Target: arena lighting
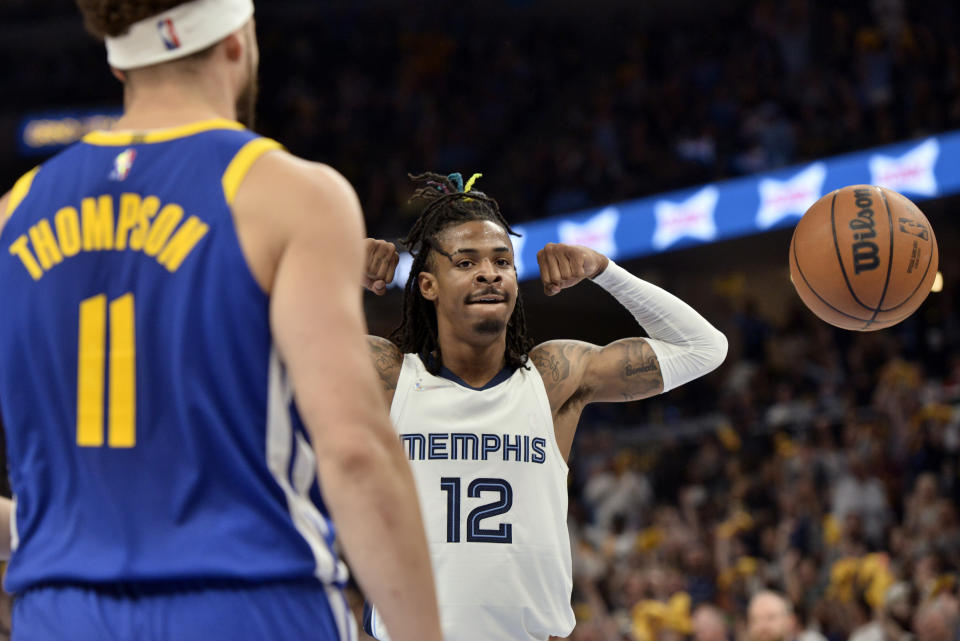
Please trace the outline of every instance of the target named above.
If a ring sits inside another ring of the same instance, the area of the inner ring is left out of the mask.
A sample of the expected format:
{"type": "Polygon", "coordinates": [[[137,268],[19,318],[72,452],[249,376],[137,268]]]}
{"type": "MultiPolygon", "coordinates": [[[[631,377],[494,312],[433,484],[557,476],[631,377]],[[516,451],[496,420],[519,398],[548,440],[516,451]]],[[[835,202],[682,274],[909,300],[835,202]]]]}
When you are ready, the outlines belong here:
{"type": "Polygon", "coordinates": [[[22,156],[50,155],[75,142],[91,131],[110,128],[123,112],[118,108],[96,110],[75,110],[37,113],[27,115],[21,120],[18,136],[18,146],[22,156]]]}
{"type": "MultiPolygon", "coordinates": [[[[538,277],[536,252],[549,242],[562,242],[589,246],[617,260],[627,260],[682,248],[794,226],[807,208],[823,195],[843,186],[855,184],[879,185],[900,192],[915,202],[960,193],[960,130],[940,135],[827,158],[778,170],[609,205],[513,226],[523,237],[513,239],[520,280],[538,277]]],[[[403,287],[412,261],[403,256],[393,286],[403,287]]],[[[500,203],[509,218],[510,203],[500,203]]]]}
{"type": "Polygon", "coordinates": [[[942,274],[939,270],[936,274],[934,281],[931,288],[931,293],[940,293],[943,288],[943,278],[942,274]]]}

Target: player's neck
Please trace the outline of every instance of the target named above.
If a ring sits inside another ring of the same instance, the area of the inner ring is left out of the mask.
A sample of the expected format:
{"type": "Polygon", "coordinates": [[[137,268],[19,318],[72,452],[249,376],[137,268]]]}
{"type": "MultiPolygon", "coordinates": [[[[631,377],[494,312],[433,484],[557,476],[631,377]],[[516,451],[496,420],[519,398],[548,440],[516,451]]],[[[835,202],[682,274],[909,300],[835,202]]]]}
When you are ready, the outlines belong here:
{"type": "Polygon", "coordinates": [[[445,340],[443,334],[439,338],[440,347],[442,355],[443,365],[450,370],[465,382],[474,387],[482,387],[504,368],[505,360],[505,334],[502,334],[491,342],[469,342],[451,337],[445,340]]]}
{"type": "Polygon", "coordinates": [[[124,114],[114,126],[114,130],[136,130],[169,128],[189,124],[200,121],[221,118],[235,121],[237,117],[236,104],[226,92],[218,91],[174,81],[152,83],[148,86],[143,84],[133,87],[128,84],[125,88],[125,107],[124,114]]]}

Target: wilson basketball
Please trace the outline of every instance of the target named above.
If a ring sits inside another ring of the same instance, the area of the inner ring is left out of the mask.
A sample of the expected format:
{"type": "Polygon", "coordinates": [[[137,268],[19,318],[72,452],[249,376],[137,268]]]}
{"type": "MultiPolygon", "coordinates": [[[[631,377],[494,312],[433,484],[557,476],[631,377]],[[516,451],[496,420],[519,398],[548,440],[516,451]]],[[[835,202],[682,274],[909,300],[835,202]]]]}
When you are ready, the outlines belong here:
{"type": "Polygon", "coordinates": [[[795,229],[791,243],[789,259],[791,280],[800,297],[809,309],[821,319],[840,328],[863,331],[880,330],[902,321],[916,310],[929,294],[938,268],[938,246],[930,224],[918,207],[901,194],[885,188],[867,185],[852,185],[834,191],[822,197],[807,210],[795,229]]]}

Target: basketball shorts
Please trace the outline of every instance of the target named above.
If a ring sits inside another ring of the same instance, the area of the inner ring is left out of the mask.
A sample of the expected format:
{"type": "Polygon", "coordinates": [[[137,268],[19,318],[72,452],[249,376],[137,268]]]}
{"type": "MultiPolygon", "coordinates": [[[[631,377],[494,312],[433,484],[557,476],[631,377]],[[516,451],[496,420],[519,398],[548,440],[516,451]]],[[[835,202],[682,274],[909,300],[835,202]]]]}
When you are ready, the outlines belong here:
{"type": "Polygon", "coordinates": [[[135,587],[113,588],[70,586],[37,587],[27,591],[15,599],[12,621],[12,641],[250,641],[310,639],[320,641],[354,641],[356,637],[355,623],[341,591],[335,588],[325,588],[315,580],[253,585],[209,585],[172,590],[135,587]]]}

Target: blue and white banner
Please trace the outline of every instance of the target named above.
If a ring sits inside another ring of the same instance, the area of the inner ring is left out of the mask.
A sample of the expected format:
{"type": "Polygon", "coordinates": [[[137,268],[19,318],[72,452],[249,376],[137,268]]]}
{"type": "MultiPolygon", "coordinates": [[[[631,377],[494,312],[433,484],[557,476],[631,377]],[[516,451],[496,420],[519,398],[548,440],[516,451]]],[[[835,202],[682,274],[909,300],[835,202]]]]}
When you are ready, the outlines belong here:
{"type": "MultiPolygon", "coordinates": [[[[795,225],[807,208],[826,193],[851,184],[874,184],[899,192],[916,202],[960,192],[960,131],[824,159],[783,169],[628,201],[562,216],[525,223],[515,228],[525,236],[514,240],[518,273],[521,279],[538,277],[536,252],[549,242],[562,242],[589,246],[614,259],[625,260],[795,225]]],[[[402,256],[394,286],[403,286],[411,260],[402,256]]],[[[502,209],[509,212],[509,203],[501,203],[502,209]]]]}
{"type": "Polygon", "coordinates": [[[122,110],[118,108],[91,110],[66,110],[36,113],[28,115],[21,120],[18,132],[18,146],[21,156],[50,155],[79,140],[90,131],[109,129],[122,114],[122,110]]]}

